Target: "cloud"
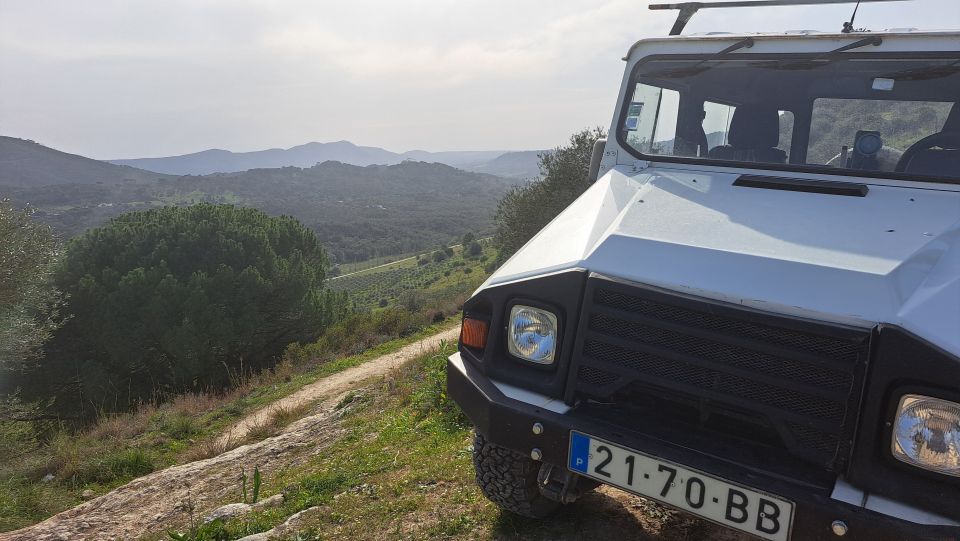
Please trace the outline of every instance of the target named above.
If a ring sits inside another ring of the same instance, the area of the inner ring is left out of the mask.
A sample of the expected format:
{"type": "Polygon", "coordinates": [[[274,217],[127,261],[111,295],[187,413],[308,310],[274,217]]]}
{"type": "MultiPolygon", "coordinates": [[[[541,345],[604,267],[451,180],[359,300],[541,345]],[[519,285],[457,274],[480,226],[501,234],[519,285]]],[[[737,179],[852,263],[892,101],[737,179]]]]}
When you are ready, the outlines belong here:
{"type": "MultiPolygon", "coordinates": [[[[542,148],[559,144],[575,129],[609,122],[623,69],[620,57],[637,38],[666,35],[676,13],[647,11],[638,0],[354,0],[345,3],[328,0],[99,0],[92,2],[45,0],[0,0],[0,129],[5,134],[31,138],[73,152],[99,157],[165,155],[215,147],[243,150],[293,145],[312,140],[349,140],[393,149],[542,148]]],[[[849,16],[850,6],[708,11],[698,14],[687,31],[748,31],[811,28],[834,30],[849,16]]],[[[955,0],[919,0],[907,3],[863,4],[856,23],[875,28],[893,26],[960,27],[955,0]]]]}
{"type": "MultiPolygon", "coordinates": [[[[270,29],[261,34],[259,43],[269,54],[285,58],[313,59],[319,64],[333,67],[350,76],[365,79],[402,76],[401,82],[417,82],[421,84],[462,84],[467,82],[496,79],[528,79],[559,72],[596,55],[598,51],[624,43],[622,32],[610,31],[614,23],[636,9],[635,3],[618,0],[551,19],[546,16],[520,28],[492,28],[484,35],[441,39],[427,43],[405,36],[359,33],[343,27],[337,28],[337,21],[301,21],[270,29]]],[[[413,23],[411,33],[430,33],[428,29],[413,23]]],[[[464,26],[471,19],[466,15],[451,26],[464,26]]]]}

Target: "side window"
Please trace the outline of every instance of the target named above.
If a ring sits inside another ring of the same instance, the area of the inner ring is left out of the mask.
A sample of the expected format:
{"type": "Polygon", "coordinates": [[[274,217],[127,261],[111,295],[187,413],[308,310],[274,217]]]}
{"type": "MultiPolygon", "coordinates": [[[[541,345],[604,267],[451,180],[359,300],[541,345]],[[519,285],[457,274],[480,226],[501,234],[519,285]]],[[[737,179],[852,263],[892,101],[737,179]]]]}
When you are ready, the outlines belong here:
{"type": "Polygon", "coordinates": [[[704,113],[703,128],[706,135],[708,147],[711,148],[728,144],[728,135],[730,126],[736,106],[706,101],[704,103],[704,113]]]}
{"type": "Polygon", "coordinates": [[[674,90],[642,84],[637,84],[622,127],[627,143],[644,154],[672,154],[676,136],[679,101],[679,93],[674,90]]]}

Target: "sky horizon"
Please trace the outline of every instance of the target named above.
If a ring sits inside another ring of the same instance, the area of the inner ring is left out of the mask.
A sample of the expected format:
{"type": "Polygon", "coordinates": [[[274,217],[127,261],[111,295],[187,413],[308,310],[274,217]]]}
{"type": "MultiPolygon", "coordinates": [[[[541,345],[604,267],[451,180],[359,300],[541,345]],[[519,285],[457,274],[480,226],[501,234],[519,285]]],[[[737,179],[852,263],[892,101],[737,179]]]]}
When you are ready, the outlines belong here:
{"type": "MultiPolygon", "coordinates": [[[[30,139],[59,150],[99,159],[143,158],[186,154],[214,148],[243,152],[344,140],[394,151],[527,150],[554,148],[580,128],[609,125],[623,69],[622,54],[639,38],[666,35],[676,12],[650,12],[637,0],[535,2],[412,0],[385,3],[369,0],[346,4],[307,0],[234,2],[211,0],[57,2],[53,0],[0,0],[0,135],[30,139]]],[[[838,30],[854,9],[848,5],[702,11],[684,32],[726,31],[838,30]]],[[[860,5],[855,26],[873,29],[914,27],[924,29],[960,28],[960,7],[955,0],[916,0],[860,5]]]]}

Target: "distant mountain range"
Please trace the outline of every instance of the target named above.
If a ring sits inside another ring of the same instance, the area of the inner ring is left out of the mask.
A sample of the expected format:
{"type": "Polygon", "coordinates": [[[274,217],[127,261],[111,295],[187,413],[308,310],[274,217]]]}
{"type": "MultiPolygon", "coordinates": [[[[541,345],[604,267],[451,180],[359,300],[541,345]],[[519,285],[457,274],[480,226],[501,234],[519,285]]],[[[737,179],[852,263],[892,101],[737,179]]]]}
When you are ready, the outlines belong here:
{"type": "Polygon", "coordinates": [[[174,175],[202,175],[216,173],[230,173],[265,168],[277,168],[289,166],[308,167],[328,161],[334,161],[357,166],[400,164],[405,161],[440,163],[468,171],[481,172],[516,178],[532,178],[538,175],[538,154],[542,151],[466,151],[432,152],[420,150],[397,153],[377,147],[359,146],[347,141],[327,143],[313,142],[287,149],[273,149],[249,152],[234,152],[217,149],[170,157],[109,160],[112,164],[128,166],[155,172],[174,175]]]}
{"type": "MultiPolygon", "coordinates": [[[[169,205],[187,205],[200,202],[227,203],[258,208],[274,215],[293,215],[314,230],[335,261],[343,262],[421,250],[447,243],[469,231],[489,235],[498,200],[522,179],[462,170],[447,165],[410,159],[390,165],[357,166],[328,160],[308,167],[289,166],[203,175],[162,174],[64,153],[27,140],[0,136],[0,198],[9,198],[18,206],[32,206],[35,217],[50,224],[64,237],[70,238],[123,213],[169,205]]],[[[514,153],[507,153],[483,162],[486,167],[505,172],[516,171],[514,153]]]]}

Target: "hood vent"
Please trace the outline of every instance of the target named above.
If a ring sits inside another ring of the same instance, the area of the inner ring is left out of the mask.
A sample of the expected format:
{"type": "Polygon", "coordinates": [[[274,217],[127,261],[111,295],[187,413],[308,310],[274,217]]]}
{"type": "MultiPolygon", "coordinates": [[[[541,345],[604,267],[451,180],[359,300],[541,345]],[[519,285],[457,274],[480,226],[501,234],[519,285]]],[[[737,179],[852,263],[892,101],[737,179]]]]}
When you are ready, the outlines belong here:
{"type": "Polygon", "coordinates": [[[764,189],[816,193],[832,195],[860,197],[865,197],[869,190],[868,185],[844,182],[812,180],[751,175],[742,175],[732,184],[735,186],[764,189]]]}

